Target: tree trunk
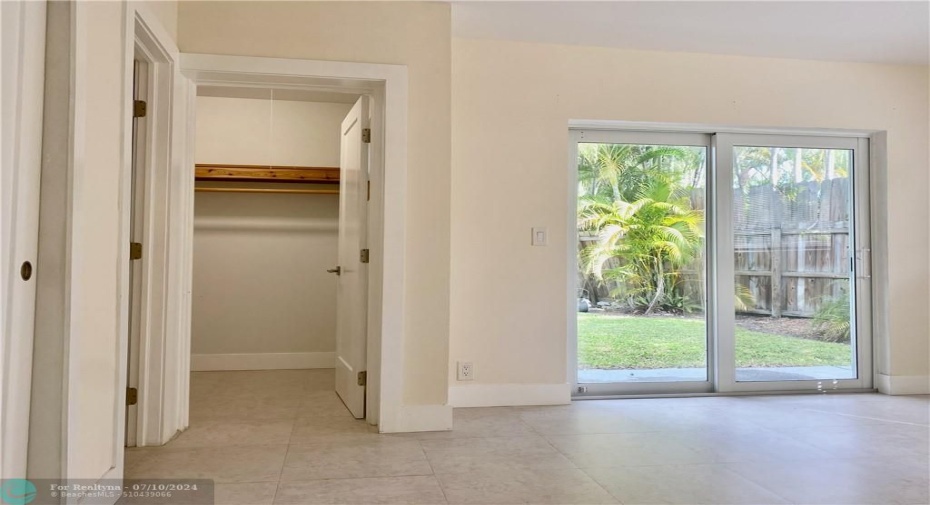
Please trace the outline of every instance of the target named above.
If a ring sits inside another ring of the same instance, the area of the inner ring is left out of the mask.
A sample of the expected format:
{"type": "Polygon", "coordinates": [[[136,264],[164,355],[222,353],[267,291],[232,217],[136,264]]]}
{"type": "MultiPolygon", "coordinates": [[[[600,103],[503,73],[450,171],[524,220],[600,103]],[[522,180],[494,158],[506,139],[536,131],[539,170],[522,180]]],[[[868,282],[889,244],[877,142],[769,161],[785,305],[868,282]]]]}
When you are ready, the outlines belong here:
{"type": "Polygon", "coordinates": [[[648,306],[645,312],[645,315],[650,315],[659,301],[664,297],[665,284],[664,273],[661,258],[656,262],[657,266],[657,276],[656,291],[654,297],[648,306]]]}
{"type": "Polygon", "coordinates": [[[803,169],[802,165],[803,159],[803,155],[802,148],[797,148],[795,153],[794,174],[794,182],[798,183],[802,182],[803,178],[803,169]]]}
{"type": "Polygon", "coordinates": [[[770,174],[771,178],[771,183],[773,187],[776,187],[780,176],[778,168],[778,148],[772,147],[774,148],[770,148],[770,160],[771,170],[770,174]]]}

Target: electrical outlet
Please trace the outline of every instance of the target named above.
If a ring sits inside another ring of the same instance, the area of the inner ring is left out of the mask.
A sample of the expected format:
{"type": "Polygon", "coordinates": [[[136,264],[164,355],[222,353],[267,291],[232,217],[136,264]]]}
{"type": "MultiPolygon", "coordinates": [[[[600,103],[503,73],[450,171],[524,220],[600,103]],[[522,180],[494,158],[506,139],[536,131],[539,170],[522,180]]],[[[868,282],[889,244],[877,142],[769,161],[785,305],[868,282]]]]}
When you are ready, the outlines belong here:
{"type": "Polygon", "coordinates": [[[463,362],[459,361],[461,362],[457,362],[457,381],[469,381],[474,380],[474,366],[472,362],[463,362]]]}

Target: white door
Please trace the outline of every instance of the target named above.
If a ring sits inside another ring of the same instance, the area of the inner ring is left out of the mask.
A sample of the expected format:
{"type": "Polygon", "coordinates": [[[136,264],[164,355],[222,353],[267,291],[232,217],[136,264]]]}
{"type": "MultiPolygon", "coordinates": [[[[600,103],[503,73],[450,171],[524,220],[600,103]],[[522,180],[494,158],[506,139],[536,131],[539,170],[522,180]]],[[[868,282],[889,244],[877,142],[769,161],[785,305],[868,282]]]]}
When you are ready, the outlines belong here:
{"type": "Polygon", "coordinates": [[[367,247],[368,161],[368,145],[363,137],[368,127],[368,98],[363,96],[356,103],[342,122],[341,131],[338,266],[330,272],[337,274],[337,319],[335,388],[338,394],[355,418],[365,418],[365,385],[367,330],[367,280],[368,268],[361,258],[362,250],[367,247]]]}
{"type": "Polygon", "coordinates": [[[2,2],[2,217],[2,280],[2,343],[0,347],[0,369],[2,373],[2,410],[0,448],[0,469],[4,478],[26,477],[26,447],[29,417],[33,335],[34,329],[36,284],[34,268],[37,253],[44,77],[46,10],[46,2],[2,2]]]}

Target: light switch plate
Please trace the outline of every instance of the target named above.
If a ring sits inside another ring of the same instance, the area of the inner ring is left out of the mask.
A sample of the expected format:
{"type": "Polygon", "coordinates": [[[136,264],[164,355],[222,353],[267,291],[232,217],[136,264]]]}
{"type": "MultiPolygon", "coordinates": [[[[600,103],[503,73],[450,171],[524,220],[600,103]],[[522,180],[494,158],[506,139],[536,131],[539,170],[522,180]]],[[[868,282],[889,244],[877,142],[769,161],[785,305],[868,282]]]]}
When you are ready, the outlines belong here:
{"type": "Polygon", "coordinates": [[[546,227],[532,227],[532,246],[548,246],[548,233],[546,227]]]}

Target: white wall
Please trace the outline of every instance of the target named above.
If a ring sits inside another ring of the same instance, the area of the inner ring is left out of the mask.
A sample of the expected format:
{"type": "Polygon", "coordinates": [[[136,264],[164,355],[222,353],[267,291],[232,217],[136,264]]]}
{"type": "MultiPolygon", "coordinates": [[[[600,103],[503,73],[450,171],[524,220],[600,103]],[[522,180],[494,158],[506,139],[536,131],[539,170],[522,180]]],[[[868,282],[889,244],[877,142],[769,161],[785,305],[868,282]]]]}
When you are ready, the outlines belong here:
{"type": "MultiPolygon", "coordinates": [[[[338,195],[242,194],[199,192],[195,200],[192,329],[192,366],[193,370],[332,367],[335,344],[335,276],[324,271],[337,263],[338,195]]],[[[196,163],[339,167],[340,124],[351,104],[213,97],[197,97],[196,163]]]]}
{"type": "Polygon", "coordinates": [[[138,2],[139,8],[148,10],[158,21],[173,40],[177,40],[178,1],[174,0],[142,0],[138,2]]]}
{"type": "Polygon", "coordinates": [[[324,270],[337,264],[338,195],[318,195],[197,193],[195,206],[192,327],[192,366],[195,370],[276,367],[289,368],[332,367],[335,347],[335,277],[324,270]],[[286,357],[230,356],[234,354],[290,354],[286,357]]]}
{"type": "Polygon", "coordinates": [[[256,165],[263,164],[293,166],[339,167],[340,125],[352,104],[199,96],[197,100],[197,130],[195,159],[197,163],[256,165]]]}
{"type": "Polygon", "coordinates": [[[384,296],[405,296],[404,404],[409,405],[445,405],[448,391],[449,272],[450,82],[451,13],[449,4],[424,2],[182,2],[179,6],[178,32],[179,44],[183,52],[397,64],[408,66],[408,159],[406,195],[406,245],[405,293],[384,296]]]}
{"type": "Polygon", "coordinates": [[[928,366],[928,235],[926,226],[913,226],[928,221],[928,67],[875,65],[639,51],[459,38],[453,39],[453,109],[450,337],[450,400],[494,402],[493,393],[518,391],[542,395],[534,401],[566,399],[567,248],[568,120],[590,119],[770,126],[888,130],[887,222],[878,224],[888,235],[890,300],[888,306],[887,356],[878,371],[927,388],[928,366]],[[474,361],[476,381],[455,383],[455,360],[474,361]],[[531,247],[529,237],[532,226],[548,226],[549,247],[531,247]]]}

